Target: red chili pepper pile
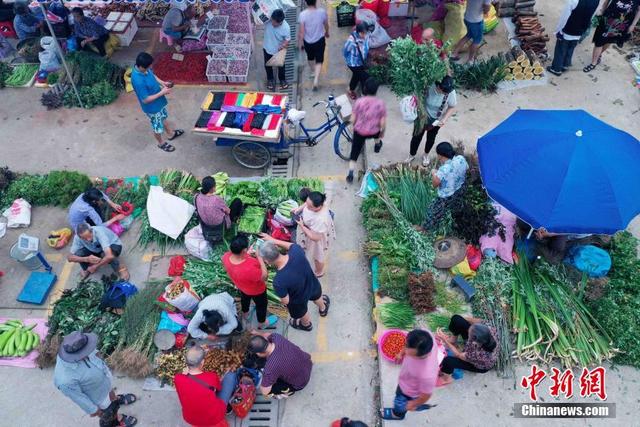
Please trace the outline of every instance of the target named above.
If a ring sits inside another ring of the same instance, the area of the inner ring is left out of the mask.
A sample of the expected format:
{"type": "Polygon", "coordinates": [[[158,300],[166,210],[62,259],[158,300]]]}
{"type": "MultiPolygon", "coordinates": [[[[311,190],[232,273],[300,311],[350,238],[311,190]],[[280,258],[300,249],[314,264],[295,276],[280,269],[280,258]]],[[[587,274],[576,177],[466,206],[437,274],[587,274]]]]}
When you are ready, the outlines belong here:
{"type": "Polygon", "coordinates": [[[382,345],[382,350],[385,355],[393,359],[405,347],[406,342],[406,338],[403,333],[397,332],[392,332],[386,336],[382,345]]]}
{"type": "Polygon", "coordinates": [[[207,53],[183,53],[184,57],[183,61],[179,61],[172,59],[173,53],[168,52],[160,53],[154,61],[153,68],[155,74],[161,79],[167,81],[171,81],[178,84],[184,84],[205,83],[208,81],[206,75],[207,61],[206,59],[207,53]]]}

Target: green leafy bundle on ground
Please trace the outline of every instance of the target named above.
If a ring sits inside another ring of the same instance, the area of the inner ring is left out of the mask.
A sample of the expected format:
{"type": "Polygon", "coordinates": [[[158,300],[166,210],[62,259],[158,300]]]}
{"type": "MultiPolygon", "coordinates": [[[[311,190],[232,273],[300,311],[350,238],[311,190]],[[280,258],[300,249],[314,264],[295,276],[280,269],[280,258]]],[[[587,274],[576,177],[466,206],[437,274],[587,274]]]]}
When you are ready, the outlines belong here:
{"type": "Polygon", "coordinates": [[[6,81],[12,73],[12,68],[7,64],[3,62],[0,62],[0,88],[2,88],[6,87],[6,81]]]}
{"type": "Polygon", "coordinates": [[[9,206],[15,199],[22,198],[26,200],[33,206],[42,206],[47,205],[63,207],[69,206],[77,196],[83,192],[91,186],[91,182],[87,175],[73,171],[53,171],[46,175],[23,175],[14,180],[6,189],[2,196],[2,200],[1,205],[4,207],[9,206]]]}
{"type": "Polygon", "coordinates": [[[613,340],[613,346],[621,352],[613,359],[619,363],[640,367],[640,261],[637,256],[638,240],[626,231],[614,235],[611,252],[612,266],[609,276],[609,285],[604,297],[592,302],[590,306],[593,315],[613,340]]]}
{"type": "Polygon", "coordinates": [[[470,90],[474,90],[484,92],[492,92],[496,91],[498,83],[504,80],[507,74],[508,67],[504,57],[500,55],[496,55],[486,59],[480,59],[471,64],[460,64],[452,61],[450,64],[452,68],[456,87],[470,90]]]}

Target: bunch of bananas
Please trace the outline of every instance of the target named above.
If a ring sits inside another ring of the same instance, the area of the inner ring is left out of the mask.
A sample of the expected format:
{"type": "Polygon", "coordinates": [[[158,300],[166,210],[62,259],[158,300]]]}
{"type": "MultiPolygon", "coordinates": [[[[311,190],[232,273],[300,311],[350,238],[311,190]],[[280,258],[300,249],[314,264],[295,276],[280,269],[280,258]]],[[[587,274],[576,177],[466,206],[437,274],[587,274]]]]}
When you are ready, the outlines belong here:
{"type": "Polygon", "coordinates": [[[40,336],[31,330],[37,325],[35,324],[28,327],[19,320],[9,320],[4,323],[0,324],[0,357],[22,357],[36,348],[40,342],[40,336]]]}

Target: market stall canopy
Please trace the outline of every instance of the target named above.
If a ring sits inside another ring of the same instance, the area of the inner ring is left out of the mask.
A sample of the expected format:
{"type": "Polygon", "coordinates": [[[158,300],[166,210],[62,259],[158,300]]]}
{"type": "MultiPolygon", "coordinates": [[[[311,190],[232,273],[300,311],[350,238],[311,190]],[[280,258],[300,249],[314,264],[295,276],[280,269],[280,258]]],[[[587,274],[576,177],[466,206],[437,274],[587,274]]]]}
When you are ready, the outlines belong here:
{"type": "Polygon", "coordinates": [[[489,196],[535,228],[544,227],[551,232],[612,234],[627,227],[629,223],[640,211],[640,142],[629,134],[605,123],[582,110],[518,110],[498,126],[478,140],[477,150],[483,183],[489,196]]]}

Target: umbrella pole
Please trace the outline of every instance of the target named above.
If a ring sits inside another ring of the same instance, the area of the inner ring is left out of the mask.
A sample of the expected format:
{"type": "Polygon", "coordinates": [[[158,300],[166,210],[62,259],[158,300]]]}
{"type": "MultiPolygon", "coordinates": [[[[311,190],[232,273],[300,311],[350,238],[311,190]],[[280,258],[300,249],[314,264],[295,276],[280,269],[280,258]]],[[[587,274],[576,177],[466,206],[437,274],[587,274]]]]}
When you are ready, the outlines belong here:
{"type": "Polygon", "coordinates": [[[532,235],[534,230],[533,227],[531,227],[527,236],[527,240],[530,239],[532,235]]]}

